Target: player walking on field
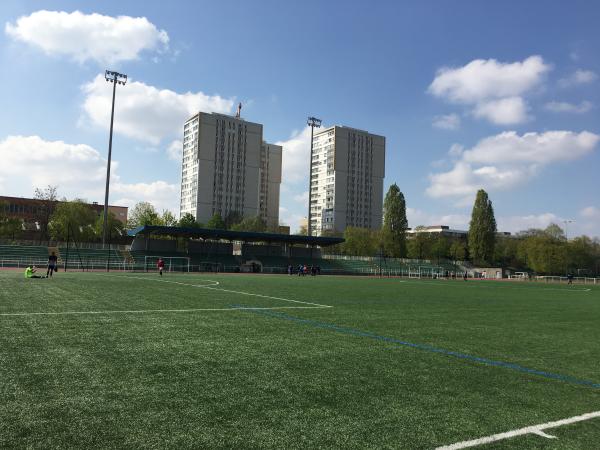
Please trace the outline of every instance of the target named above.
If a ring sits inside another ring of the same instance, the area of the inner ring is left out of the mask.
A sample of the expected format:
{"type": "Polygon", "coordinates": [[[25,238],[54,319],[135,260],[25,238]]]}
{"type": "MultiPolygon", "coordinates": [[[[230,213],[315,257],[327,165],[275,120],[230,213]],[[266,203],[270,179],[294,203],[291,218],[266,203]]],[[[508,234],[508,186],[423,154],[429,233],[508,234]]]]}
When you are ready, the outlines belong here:
{"type": "Polygon", "coordinates": [[[164,260],[161,258],[159,258],[157,263],[157,267],[160,275],[162,278],[164,267],[164,260]]]}
{"type": "Polygon", "coordinates": [[[50,256],[48,258],[48,266],[47,271],[46,278],[51,277],[52,277],[53,273],[57,270],[57,257],[53,251],[50,256]]]}

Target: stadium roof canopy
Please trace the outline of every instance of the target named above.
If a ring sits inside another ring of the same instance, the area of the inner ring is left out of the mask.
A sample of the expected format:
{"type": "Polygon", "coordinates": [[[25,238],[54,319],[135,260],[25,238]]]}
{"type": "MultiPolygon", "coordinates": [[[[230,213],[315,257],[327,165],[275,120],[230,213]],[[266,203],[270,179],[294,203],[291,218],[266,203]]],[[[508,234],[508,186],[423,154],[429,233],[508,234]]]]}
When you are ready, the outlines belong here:
{"type": "Polygon", "coordinates": [[[158,226],[152,225],[144,225],[128,231],[128,235],[134,237],[140,235],[148,237],[152,235],[159,235],[177,237],[197,238],[207,240],[222,240],[248,242],[263,242],[276,243],[299,244],[324,247],[342,243],[344,242],[344,238],[334,237],[319,237],[299,235],[290,235],[273,233],[234,231],[229,230],[183,227],[158,226]]]}

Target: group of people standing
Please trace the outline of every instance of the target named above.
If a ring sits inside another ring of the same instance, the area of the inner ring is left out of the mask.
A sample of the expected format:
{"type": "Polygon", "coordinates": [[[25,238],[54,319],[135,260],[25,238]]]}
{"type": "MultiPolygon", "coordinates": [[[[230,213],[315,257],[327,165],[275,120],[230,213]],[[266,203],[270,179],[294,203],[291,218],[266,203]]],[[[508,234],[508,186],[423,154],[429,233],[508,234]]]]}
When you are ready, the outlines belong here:
{"type": "MultiPolygon", "coordinates": [[[[312,276],[320,275],[321,271],[320,267],[312,265],[308,266],[305,264],[299,264],[296,269],[297,276],[305,276],[310,274],[312,276]]],[[[290,264],[287,269],[288,275],[294,275],[294,267],[290,264]]]]}

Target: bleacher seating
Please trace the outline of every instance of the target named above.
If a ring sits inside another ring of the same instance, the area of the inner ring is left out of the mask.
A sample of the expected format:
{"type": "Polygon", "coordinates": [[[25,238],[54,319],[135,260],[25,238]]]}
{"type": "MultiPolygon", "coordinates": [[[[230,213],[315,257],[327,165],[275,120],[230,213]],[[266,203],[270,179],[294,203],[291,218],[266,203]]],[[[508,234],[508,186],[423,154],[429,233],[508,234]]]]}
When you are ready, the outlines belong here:
{"type": "Polygon", "coordinates": [[[0,245],[0,260],[4,260],[3,265],[18,265],[35,264],[39,265],[47,263],[48,257],[48,247],[44,246],[0,245]]]}

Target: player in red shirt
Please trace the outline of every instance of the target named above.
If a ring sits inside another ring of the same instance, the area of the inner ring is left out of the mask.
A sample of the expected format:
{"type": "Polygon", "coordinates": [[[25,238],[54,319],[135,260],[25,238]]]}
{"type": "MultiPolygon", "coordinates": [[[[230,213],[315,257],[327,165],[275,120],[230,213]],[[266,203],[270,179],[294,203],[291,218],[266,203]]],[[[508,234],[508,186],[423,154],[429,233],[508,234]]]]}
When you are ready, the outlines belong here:
{"type": "Polygon", "coordinates": [[[161,258],[159,258],[157,263],[157,267],[159,271],[160,276],[164,275],[163,274],[164,264],[164,260],[161,258]]]}

